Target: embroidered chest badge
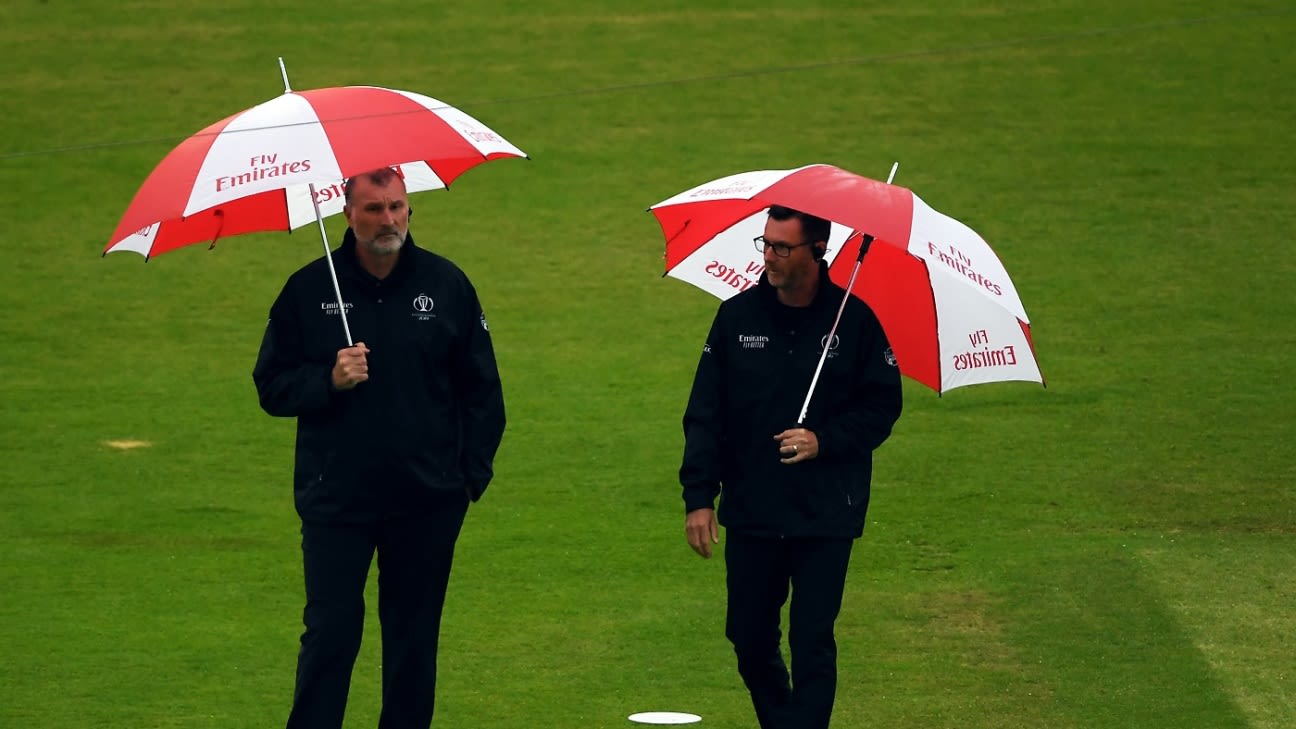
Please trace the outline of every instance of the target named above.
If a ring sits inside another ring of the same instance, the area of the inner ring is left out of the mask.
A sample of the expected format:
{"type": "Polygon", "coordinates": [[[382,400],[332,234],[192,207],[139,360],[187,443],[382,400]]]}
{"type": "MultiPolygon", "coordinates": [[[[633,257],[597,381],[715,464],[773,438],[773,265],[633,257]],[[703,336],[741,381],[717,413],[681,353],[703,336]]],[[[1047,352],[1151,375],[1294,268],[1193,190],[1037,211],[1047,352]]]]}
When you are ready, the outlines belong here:
{"type": "Polygon", "coordinates": [[[421,293],[412,300],[412,310],[411,315],[422,322],[433,318],[437,315],[433,314],[434,302],[432,298],[425,294],[421,293]]]}

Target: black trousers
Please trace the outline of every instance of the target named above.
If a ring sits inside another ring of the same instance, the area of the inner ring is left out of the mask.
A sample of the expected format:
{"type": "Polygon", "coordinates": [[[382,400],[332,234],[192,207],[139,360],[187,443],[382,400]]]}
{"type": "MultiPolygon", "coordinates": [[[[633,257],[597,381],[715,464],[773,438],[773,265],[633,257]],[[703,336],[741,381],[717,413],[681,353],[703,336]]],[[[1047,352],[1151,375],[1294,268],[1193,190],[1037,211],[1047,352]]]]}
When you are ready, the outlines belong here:
{"type": "Polygon", "coordinates": [[[302,543],[306,598],[293,704],[287,729],[339,729],[342,725],[353,666],[360,647],[364,621],[364,591],[370,565],[377,552],[378,576],[378,607],[382,637],[382,706],[379,729],[428,729],[433,716],[437,650],[441,617],[455,546],[467,509],[468,495],[458,492],[439,495],[429,509],[368,524],[342,525],[302,523],[302,543]]]}
{"type": "Polygon", "coordinates": [[[853,538],[789,539],[754,537],[730,532],[726,535],[727,603],[726,636],[734,646],[739,672],[749,691],[761,729],[828,729],[834,701],[837,675],[834,624],[840,610],[853,538]],[[780,614],[791,589],[788,642],[792,667],[790,678],[780,647],[780,614]]]}

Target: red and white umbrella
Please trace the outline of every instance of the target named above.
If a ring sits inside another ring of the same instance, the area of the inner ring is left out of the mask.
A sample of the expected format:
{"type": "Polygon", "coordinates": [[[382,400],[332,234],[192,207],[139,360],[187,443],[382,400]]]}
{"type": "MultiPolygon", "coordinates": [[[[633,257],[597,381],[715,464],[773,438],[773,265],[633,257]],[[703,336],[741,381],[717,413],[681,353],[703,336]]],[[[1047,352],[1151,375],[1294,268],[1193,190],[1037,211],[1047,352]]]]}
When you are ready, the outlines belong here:
{"type": "Polygon", "coordinates": [[[1043,381],[1032,344],[1029,321],[1013,284],[997,255],[977,233],[959,221],[937,212],[908,189],[860,176],[830,165],[814,165],[788,170],[762,170],[728,176],[685,191],[649,208],[666,236],[666,275],[689,282],[723,299],[755,285],[765,267],[751,240],[762,233],[768,206],[781,204],[833,222],[826,258],[831,279],[870,305],[886,332],[902,373],[941,393],[965,385],[1001,381],[1043,381]],[[861,263],[858,255],[863,241],[870,241],[861,263]]]}
{"type": "Polygon", "coordinates": [[[179,143],[149,175],[126,210],[104,252],[133,251],[148,257],[191,244],[252,232],[293,229],[342,210],[342,179],[383,166],[399,167],[409,192],[447,187],[464,171],[489,160],[526,156],[524,152],[468,114],[438,100],[412,92],[356,85],[285,93],[276,98],[217,122],[179,143]]]}
{"type": "Polygon", "coordinates": [[[283,95],[217,122],[181,142],[152,171],[131,202],[103,252],[134,251],[148,257],[201,241],[213,244],[220,238],[252,232],[294,229],[315,221],[321,237],[348,345],[352,340],[322,218],[344,208],[343,180],[382,167],[395,167],[404,178],[407,192],[445,188],[469,168],[494,159],[526,157],[525,153],[473,117],[441,101],[415,93],[370,86],[341,87],[292,92],[280,58],[285,88],[283,95]]]}

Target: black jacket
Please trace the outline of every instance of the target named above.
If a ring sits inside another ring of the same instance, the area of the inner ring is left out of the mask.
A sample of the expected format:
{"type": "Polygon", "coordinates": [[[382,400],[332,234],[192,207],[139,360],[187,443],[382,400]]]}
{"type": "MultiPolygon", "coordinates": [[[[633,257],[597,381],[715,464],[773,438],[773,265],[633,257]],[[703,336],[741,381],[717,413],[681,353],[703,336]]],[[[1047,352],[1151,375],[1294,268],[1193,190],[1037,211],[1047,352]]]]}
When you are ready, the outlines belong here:
{"type": "Polygon", "coordinates": [[[774,435],[795,425],[844,290],[828,280],[827,267],[821,263],[819,289],[811,306],[799,309],[782,305],[763,274],[758,284],[720,305],[702,354],[683,421],[686,443],[680,475],[686,511],[713,506],[716,494],[721,495],[718,518],[729,530],[755,535],[857,537],[862,533],[870,488],[872,453],[888,436],[901,411],[902,399],[898,368],[880,324],[868,306],[856,297],[850,297],[803,426],[817,434],[819,457],[794,464],[781,464],[774,435]]]}
{"type": "Polygon", "coordinates": [[[356,259],[354,234],[348,229],[342,245],[332,253],[353,339],[368,346],[369,379],[346,392],[332,389],[331,372],[338,350],[347,346],[326,261],[322,256],[291,276],[273,305],[253,374],[262,408],[271,415],[298,418],[294,482],[296,508],[304,520],[331,522],[367,521],[415,507],[434,489],[466,490],[473,500],[480,497],[493,476],[492,463],[505,426],[502,391],[487,323],[474,289],[465,274],[447,259],[417,247],[408,236],[392,274],[379,281],[361,268],[356,259]]]}

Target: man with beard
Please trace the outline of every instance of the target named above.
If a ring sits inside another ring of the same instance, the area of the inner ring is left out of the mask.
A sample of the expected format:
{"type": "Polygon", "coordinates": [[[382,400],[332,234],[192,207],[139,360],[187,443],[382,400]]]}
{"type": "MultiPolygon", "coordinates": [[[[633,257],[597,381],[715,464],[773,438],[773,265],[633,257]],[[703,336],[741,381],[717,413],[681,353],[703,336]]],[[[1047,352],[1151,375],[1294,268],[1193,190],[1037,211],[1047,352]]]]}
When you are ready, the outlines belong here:
{"type": "Polygon", "coordinates": [[[726,630],[762,729],[827,729],[834,702],[837,675],[834,624],[840,610],[853,540],[862,534],[870,487],[872,453],[888,436],[902,409],[899,373],[882,329],[867,304],[853,296],[847,300],[835,337],[828,336],[846,292],[831,281],[824,261],[830,222],[786,207],[772,206],[756,248],[764,254],[765,271],[757,284],[720,305],[701,357],[684,417],[685,449],[681,470],[687,543],[706,559],[719,539],[715,498],[720,495],[718,522],[726,527],[726,630]],[[829,351],[804,423],[792,427],[825,346],[829,351]],[[790,675],[780,650],[780,616],[788,595],[790,675]]]}
{"type": "Polygon", "coordinates": [[[505,424],[501,385],[485,316],[470,280],[451,261],[416,246],[407,231],[411,212],[403,180],[395,170],[384,168],[353,177],[345,183],[345,213],[349,226],[342,244],[331,256],[345,300],[346,316],[359,341],[347,346],[325,258],[314,261],[291,276],[273,305],[253,375],[263,409],[271,415],[297,418],[294,495],[301,524],[306,601],[289,729],[341,728],[352,669],[361,643],[366,578],[376,552],[382,648],[382,729],[428,729],[433,716],[439,627],[455,544],[470,502],[479,499],[493,476],[492,464],[505,424]]]}

